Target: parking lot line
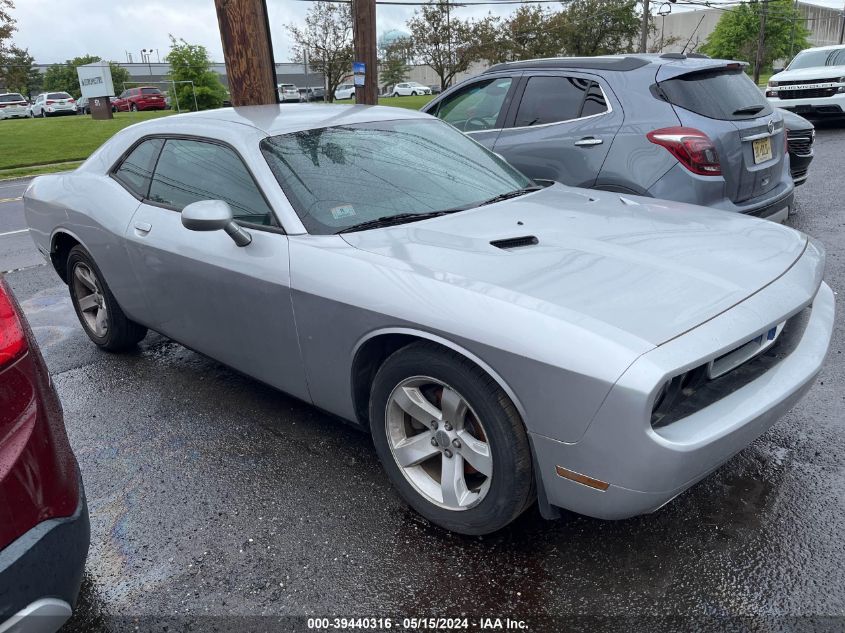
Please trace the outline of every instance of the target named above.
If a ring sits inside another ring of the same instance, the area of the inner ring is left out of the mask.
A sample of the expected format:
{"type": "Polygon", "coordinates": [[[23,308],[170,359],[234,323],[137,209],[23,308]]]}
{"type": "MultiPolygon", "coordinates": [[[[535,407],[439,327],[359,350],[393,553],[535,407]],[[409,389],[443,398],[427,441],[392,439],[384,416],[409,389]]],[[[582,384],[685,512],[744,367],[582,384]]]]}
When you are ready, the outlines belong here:
{"type": "Polygon", "coordinates": [[[18,201],[22,200],[22,196],[18,196],[20,197],[10,198],[0,198],[0,204],[5,203],[18,201]]]}
{"type": "Polygon", "coordinates": [[[28,227],[27,229],[24,229],[18,230],[2,233],[0,233],[0,237],[24,233],[29,231],[28,227]]]}

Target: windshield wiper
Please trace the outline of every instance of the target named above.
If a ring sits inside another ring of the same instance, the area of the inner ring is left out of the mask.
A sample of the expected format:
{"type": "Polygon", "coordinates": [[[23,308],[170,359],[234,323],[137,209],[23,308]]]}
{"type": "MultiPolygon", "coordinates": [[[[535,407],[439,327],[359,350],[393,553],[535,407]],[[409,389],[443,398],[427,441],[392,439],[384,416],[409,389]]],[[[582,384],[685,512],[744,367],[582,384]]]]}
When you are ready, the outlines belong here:
{"type": "Polygon", "coordinates": [[[752,105],[737,109],[733,113],[733,115],[751,114],[755,114],[761,111],[765,108],[765,105],[752,105]]]}
{"type": "Polygon", "coordinates": [[[477,206],[483,206],[496,203],[523,195],[544,188],[540,186],[531,186],[529,187],[523,188],[497,195],[478,204],[477,206]]]}
{"type": "Polygon", "coordinates": [[[401,224],[435,217],[462,210],[460,207],[454,209],[450,209],[419,213],[404,213],[388,216],[383,216],[379,218],[363,222],[347,227],[336,232],[338,234],[401,224]]]}

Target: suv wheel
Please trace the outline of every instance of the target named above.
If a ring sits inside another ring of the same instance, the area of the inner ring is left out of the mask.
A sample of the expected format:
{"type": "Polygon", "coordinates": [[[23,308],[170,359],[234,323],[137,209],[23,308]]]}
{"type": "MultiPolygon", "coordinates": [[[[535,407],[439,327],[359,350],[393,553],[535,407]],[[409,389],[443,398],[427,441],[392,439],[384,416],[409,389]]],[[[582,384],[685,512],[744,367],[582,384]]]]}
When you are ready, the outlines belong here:
{"type": "Polygon", "coordinates": [[[77,245],[71,249],[67,261],[66,276],[73,305],[80,322],[89,338],[98,346],[109,351],[122,351],[131,348],[146,336],[148,329],[128,319],[119,306],[90,255],[83,247],[77,245]]]}
{"type": "Polygon", "coordinates": [[[133,103],[132,103],[130,107],[131,111],[133,112],[137,112],[138,110],[137,104],[133,103]]]}
{"type": "Polygon", "coordinates": [[[373,381],[370,403],[370,424],[375,447],[389,478],[407,503],[430,521],[448,530],[471,535],[486,534],[500,529],[518,517],[535,499],[530,447],[523,424],[511,401],[494,380],[465,358],[428,342],[419,342],[398,350],[385,361],[373,381]]]}

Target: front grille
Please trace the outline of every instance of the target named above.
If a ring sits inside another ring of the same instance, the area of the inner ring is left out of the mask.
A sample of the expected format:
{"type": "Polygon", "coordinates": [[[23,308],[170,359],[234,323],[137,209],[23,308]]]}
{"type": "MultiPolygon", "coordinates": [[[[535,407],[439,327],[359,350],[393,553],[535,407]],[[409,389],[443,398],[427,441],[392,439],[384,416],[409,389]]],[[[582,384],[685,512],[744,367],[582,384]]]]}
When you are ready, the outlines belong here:
{"type": "Polygon", "coordinates": [[[797,347],[808,324],[812,308],[807,307],[787,320],[780,335],[775,342],[762,352],[727,373],[712,379],[706,377],[707,363],[676,378],[672,382],[678,381],[673,400],[669,406],[664,402],[656,402],[652,414],[651,423],[654,428],[660,428],[691,415],[738,390],[765,374],[790,355],[797,347]]]}
{"type": "Polygon", "coordinates": [[[838,88],[834,87],[832,88],[811,89],[801,90],[797,90],[779,91],[777,96],[783,100],[815,98],[825,98],[833,96],[837,92],[838,88]]]}
{"type": "Polygon", "coordinates": [[[807,155],[811,153],[811,148],[813,140],[812,130],[803,130],[799,131],[787,131],[788,147],[789,153],[800,155],[807,155]]]}

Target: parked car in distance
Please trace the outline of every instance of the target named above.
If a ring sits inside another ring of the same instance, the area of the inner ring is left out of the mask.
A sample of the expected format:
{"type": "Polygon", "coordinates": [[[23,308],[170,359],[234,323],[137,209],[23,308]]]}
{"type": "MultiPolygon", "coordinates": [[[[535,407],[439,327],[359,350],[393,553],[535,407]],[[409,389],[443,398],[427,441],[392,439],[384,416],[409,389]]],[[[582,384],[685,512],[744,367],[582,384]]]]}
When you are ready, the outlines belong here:
{"type": "Polygon", "coordinates": [[[24,118],[28,116],[29,104],[25,97],[19,93],[0,93],[0,119],[17,118],[24,118]]]}
{"type": "Polygon", "coordinates": [[[56,631],[70,616],[78,594],[89,543],[89,517],[80,473],[66,434],[59,399],[31,331],[5,280],[0,275],[0,465],[0,624],[1,631],[56,631]]]}
{"type": "Polygon", "coordinates": [[[431,89],[431,94],[439,94],[443,91],[440,85],[429,85],[430,91],[431,89]]]}
{"type": "Polygon", "coordinates": [[[77,114],[90,114],[89,98],[82,96],[77,101],[77,114]]]}
{"type": "Polygon", "coordinates": [[[278,87],[279,100],[283,103],[290,103],[294,102],[298,103],[300,100],[300,92],[294,84],[279,84],[278,87]]]}
{"type": "Polygon", "coordinates": [[[334,100],[354,99],[356,90],[354,84],[350,83],[343,83],[336,88],[334,92],[334,100]]]}
{"type": "Polygon", "coordinates": [[[489,533],[511,522],[536,500],[548,518],[560,507],[601,518],[624,518],[658,509],[753,441],[805,394],[822,366],[834,325],[834,293],[823,281],[824,249],[804,233],[744,215],[614,192],[537,185],[496,155],[440,120],[408,109],[300,104],[211,111],[146,121],[116,134],[74,172],[36,177],[23,199],[32,238],[66,282],[82,327],[94,344],[112,351],[131,349],[151,329],[371,432],[378,455],[397,491],[413,508],[441,527],[469,534],[489,533]]]}
{"type": "Polygon", "coordinates": [[[300,100],[302,102],[325,101],[325,89],[322,87],[308,87],[306,88],[299,88],[300,100]]]}
{"type": "Polygon", "coordinates": [[[845,117],[845,44],[806,49],[797,54],[785,70],[772,75],[767,84],[766,96],[771,104],[776,107],[786,109],[809,118],[836,118],[845,117]]]}
{"type": "Polygon", "coordinates": [[[788,150],[790,161],[790,170],[795,186],[801,185],[806,182],[809,166],[813,159],[814,153],[812,148],[815,138],[815,128],[811,122],[788,110],[781,110],[786,129],[788,150]]]}
{"type": "Polygon", "coordinates": [[[29,116],[44,118],[59,115],[72,115],[76,113],[77,107],[75,100],[71,95],[65,92],[49,92],[39,94],[29,108],[29,116]]]}
{"type": "Polygon", "coordinates": [[[449,89],[421,109],[454,125],[500,155],[531,178],[558,181],[565,184],[680,201],[782,221],[793,204],[794,188],[786,160],[783,122],[737,62],[671,54],[544,59],[495,65],[481,75],[449,89]]]}
{"type": "Polygon", "coordinates": [[[428,95],[432,94],[431,88],[423,85],[417,82],[403,82],[395,85],[391,94],[392,97],[403,96],[409,96],[428,95]]]}
{"type": "Polygon", "coordinates": [[[112,100],[112,108],[114,112],[123,111],[131,111],[162,110],[167,109],[167,104],[164,96],[159,88],[152,86],[142,86],[124,90],[120,95],[112,100]]]}

